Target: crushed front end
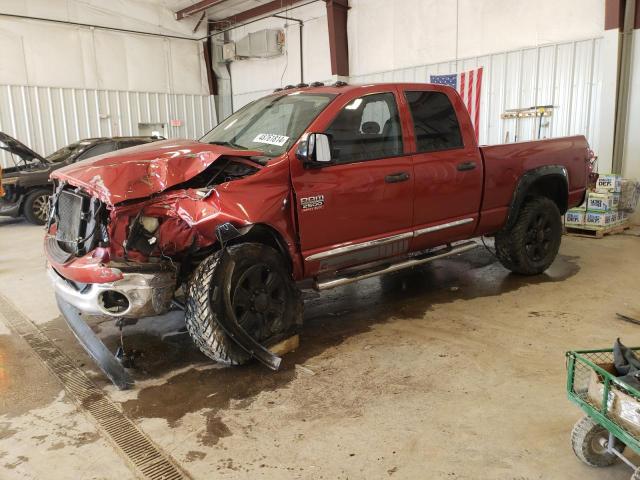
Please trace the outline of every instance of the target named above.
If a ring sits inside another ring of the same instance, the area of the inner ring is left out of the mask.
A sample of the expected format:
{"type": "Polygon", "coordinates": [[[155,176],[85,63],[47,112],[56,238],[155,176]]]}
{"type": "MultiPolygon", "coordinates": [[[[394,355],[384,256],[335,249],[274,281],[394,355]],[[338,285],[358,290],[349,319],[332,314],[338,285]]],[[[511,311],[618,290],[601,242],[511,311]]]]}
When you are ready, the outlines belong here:
{"type": "MultiPolygon", "coordinates": [[[[44,247],[48,262],[48,273],[52,281],[58,305],[67,323],[81,344],[109,379],[121,389],[128,389],[134,382],[122,364],[127,355],[121,347],[118,352],[111,352],[86,323],[86,316],[113,317],[120,329],[133,319],[164,314],[171,308],[179,278],[179,264],[167,259],[152,256],[142,259],[139,254],[136,262],[125,254],[118,258],[114,258],[114,252],[122,251],[122,244],[118,250],[112,238],[115,226],[120,224],[114,216],[115,209],[81,189],[62,182],[57,184],[55,193],[51,199],[51,207],[44,247]]],[[[134,227],[132,238],[144,237],[134,227]]]]}
{"type": "Polygon", "coordinates": [[[158,257],[148,257],[145,262],[133,261],[125,257],[112,260],[113,250],[110,238],[113,228],[110,218],[112,210],[98,198],[90,196],[81,190],[61,183],[52,199],[52,206],[47,234],[45,238],[45,250],[49,263],[49,272],[57,297],[88,315],[101,315],[122,318],[138,318],[166,313],[170,308],[175,290],[178,271],[176,264],[158,257]]]}

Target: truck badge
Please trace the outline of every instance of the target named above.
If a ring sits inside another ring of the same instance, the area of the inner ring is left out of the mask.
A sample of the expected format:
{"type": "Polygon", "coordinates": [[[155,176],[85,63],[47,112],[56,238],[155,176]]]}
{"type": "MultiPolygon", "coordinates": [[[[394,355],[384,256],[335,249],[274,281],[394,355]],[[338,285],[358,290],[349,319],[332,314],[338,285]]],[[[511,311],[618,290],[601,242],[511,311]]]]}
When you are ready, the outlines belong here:
{"type": "Polygon", "coordinates": [[[316,195],[314,196],[301,198],[301,206],[303,211],[313,210],[317,210],[323,208],[325,202],[324,195],[316,195]]]}

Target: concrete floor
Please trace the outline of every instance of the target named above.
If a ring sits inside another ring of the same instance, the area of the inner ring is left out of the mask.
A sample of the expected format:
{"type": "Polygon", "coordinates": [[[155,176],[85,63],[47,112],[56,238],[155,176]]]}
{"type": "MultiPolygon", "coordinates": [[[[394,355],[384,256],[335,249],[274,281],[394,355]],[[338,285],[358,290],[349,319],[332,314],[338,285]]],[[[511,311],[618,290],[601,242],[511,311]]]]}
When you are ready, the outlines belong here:
{"type": "MultiPolygon", "coordinates": [[[[583,466],[569,449],[569,432],[581,413],[566,399],[564,353],[568,349],[609,347],[618,335],[628,344],[639,344],[639,327],[615,319],[615,311],[639,312],[640,238],[627,234],[596,240],[565,236],[558,259],[546,274],[533,279],[509,275],[483,248],[415,270],[354,284],[307,300],[301,348],[285,357],[283,368],[275,374],[256,364],[231,369],[214,366],[186,341],[162,342],[158,335],[169,328],[156,319],[141,322],[127,337],[128,346],[144,351],[135,374],[137,388],[122,393],[109,385],[77,343],[59,315],[44,270],[41,251],[42,229],[20,222],[0,220],[0,292],[72,358],[149,437],[195,478],[350,479],[394,478],[465,479],[628,479],[631,470],[621,465],[599,470],[583,466]]],[[[7,328],[8,322],[0,313],[0,479],[126,479],[135,477],[82,409],[75,404],[23,339],[7,328]]],[[[115,346],[117,333],[109,322],[93,325],[110,346],[115,346]]]]}

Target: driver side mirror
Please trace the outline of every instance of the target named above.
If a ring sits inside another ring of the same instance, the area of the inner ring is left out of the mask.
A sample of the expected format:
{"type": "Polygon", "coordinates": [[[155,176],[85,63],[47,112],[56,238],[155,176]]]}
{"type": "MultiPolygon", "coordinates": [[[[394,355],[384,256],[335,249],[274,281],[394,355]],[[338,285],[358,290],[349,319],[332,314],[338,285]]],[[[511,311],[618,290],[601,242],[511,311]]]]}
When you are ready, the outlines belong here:
{"type": "Polygon", "coordinates": [[[300,142],[296,152],[296,156],[303,164],[307,168],[317,168],[332,164],[332,144],[330,135],[322,133],[310,133],[305,141],[300,142]]]}

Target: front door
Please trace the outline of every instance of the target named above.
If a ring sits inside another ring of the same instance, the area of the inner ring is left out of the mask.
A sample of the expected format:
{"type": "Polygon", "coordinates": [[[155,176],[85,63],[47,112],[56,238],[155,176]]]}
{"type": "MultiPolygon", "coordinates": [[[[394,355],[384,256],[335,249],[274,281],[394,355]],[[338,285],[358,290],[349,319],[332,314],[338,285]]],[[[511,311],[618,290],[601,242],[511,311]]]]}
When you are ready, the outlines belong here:
{"type": "Polygon", "coordinates": [[[292,179],[295,193],[300,242],[307,275],[349,267],[404,253],[408,250],[411,233],[413,193],[413,175],[411,157],[404,154],[404,143],[395,90],[373,91],[365,95],[356,93],[343,99],[337,113],[322,124],[314,124],[315,131],[329,134],[332,138],[333,164],[321,168],[305,169],[297,159],[292,159],[292,179]]]}

